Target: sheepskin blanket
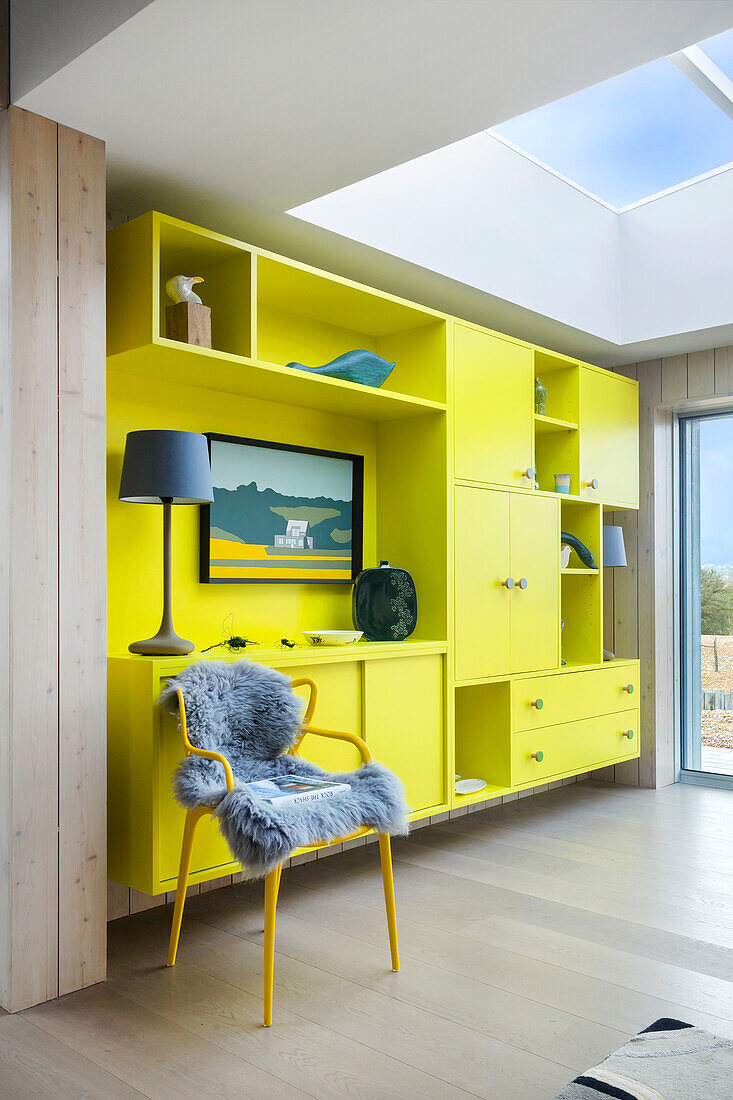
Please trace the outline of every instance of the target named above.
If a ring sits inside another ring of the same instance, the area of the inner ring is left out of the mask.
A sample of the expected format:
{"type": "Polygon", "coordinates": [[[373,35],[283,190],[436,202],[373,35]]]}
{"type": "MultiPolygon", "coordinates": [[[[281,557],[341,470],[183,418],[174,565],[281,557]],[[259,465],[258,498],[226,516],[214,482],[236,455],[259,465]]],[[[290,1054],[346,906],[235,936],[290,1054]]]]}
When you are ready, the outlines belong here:
{"type": "Polygon", "coordinates": [[[161,696],[161,705],[177,713],[176,688],[184,694],[188,736],[193,746],[222,754],[229,760],[236,782],[233,791],[227,792],[222,764],[191,755],[180,764],[174,778],[174,792],[179,803],[187,809],[203,806],[216,806],[215,818],[233,854],[250,878],[262,877],[298,848],[339,838],[365,825],[389,834],[404,834],[408,832],[406,803],[402,784],[395,774],[374,760],[353,773],[328,773],[306,759],[286,754],[295,743],[302,724],[303,700],[292,691],[290,678],[271,668],[243,659],[232,663],[204,660],[194,663],[169,681],[161,696]],[[351,790],[311,803],[277,806],[252,794],[247,783],[285,774],[316,776],[350,784],[351,790]]]}

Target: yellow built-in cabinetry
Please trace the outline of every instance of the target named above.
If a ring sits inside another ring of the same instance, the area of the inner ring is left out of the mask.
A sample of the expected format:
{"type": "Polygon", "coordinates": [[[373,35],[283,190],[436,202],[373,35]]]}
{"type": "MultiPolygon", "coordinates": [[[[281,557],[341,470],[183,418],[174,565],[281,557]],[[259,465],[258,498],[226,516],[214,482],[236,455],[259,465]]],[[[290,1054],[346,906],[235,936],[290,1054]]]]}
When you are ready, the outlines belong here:
{"type": "MultiPolygon", "coordinates": [[[[109,757],[110,877],[152,894],[171,888],[176,874],[184,816],[171,797],[170,780],[182,748],[174,720],[156,708],[162,682],[202,654],[183,658],[145,658],[126,654],[127,643],[158,625],[160,510],[116,501],[126,432],[149,427],[210,431],[364,455],[364,564],[386,558],[412,572],[418,589],[419,628],[405,643],[363,643],[342,651],[305,648],[301,630],[351,626],[351,594],[348,585],[201,585],[198,581],[198,519],[195,507],[174,509],[174,607],[177,629],[204,649],[222,638],[226,617],[234,613],[233,631],[256,641],[247,657],[319,681],[318,723],[361,732],[375,755],[402,776],[415,819],[638,755],[638,666],[632,659],[602,663],[602,568],[586,569],[574,553],[565,572],[560,569],[560,530],[576,534],[601,563],[603,508],[638,505],[638,423],[636,382],[153,212],[108,234],[108,470],[110,710],[109,757]],[[180,273],[203,275],[202,297],[212,310],[212,350],[177,343],[164,337],[165,280],[180,273]],[[369,348],[397,363],[381,390],[288,369],[292,359],[315,366],[356,347],[369,348]],[[452,781],[454,773],[488,782],[477,795],[457,796],[452,781]],[[544,416],[534,412],[534,377],[540,377],[548,392],[544,416]],[[571,495],[560,498],[554,491],[554,474],[570,473],[571,495]]],[[[237,869],[214,825],[199,826],[192,882],[217,878],[237,869]]],[[[350,746],[313,743],[317,761],[330,769],[352,768],[357,762],[350,746]]]]}

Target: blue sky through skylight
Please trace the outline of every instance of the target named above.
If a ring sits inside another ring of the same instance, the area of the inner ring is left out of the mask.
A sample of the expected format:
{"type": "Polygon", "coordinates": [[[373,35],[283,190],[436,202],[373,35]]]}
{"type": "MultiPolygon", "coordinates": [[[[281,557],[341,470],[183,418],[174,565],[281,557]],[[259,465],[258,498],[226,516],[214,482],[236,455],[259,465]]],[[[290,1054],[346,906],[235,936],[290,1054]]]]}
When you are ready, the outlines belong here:
{"type": "Polygon", "coordinates": [[[699,47],[718,67],[729,79],[733,81],[733,28],[721,34],[700,43],[699,47]]]}
{"type": "MultiPolygon", "coordinates": [[[[493,131],[572,181],[619,209],[733,161],[733,120],[722,112],[666,58],[662,58],[496,126],[493,131]]],[[[728,47],[733,58],[733,43],[728,47]]]]}

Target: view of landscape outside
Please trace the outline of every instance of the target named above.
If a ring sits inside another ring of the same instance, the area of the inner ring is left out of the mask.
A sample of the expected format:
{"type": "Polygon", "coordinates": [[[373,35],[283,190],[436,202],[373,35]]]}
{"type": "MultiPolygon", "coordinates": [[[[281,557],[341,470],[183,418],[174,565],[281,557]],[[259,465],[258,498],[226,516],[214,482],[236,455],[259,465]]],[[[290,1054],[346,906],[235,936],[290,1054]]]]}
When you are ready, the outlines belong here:
{"type": "Polygon", "coordinates": [[[701,721],[702,750],[701,759],[703,770],[733,775],[733,416],[701,421],[699,426],[700,454],[700,554],[701,568],[700,601],[702,714],[701,721]]]}

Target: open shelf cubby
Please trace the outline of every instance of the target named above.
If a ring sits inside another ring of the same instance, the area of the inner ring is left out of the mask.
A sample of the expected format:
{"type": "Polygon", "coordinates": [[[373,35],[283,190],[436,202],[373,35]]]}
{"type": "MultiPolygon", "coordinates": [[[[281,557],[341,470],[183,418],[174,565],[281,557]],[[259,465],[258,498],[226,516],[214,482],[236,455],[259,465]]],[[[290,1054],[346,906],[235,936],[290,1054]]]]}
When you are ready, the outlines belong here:
{"type": "Polygon", "coordinates": [[[535,349],[534,358],[535,377],[541,381],[547,392],[544,414],[534,413],[535,446],[535,466],[540,489],[544,491],[555,491],[555,474],[571,474],[570,492],[579,496],[580,482],[580,460],[578,422],[579,408],[579,366],[574,361],[535,349]]]}
{"type": "Polygon", "coordinates": [[[439,315],[278,258],[260,254],[257,258],[257,357],[260,361],[284,366],[293,361],[309,366],[319,366],[350,350],[367,349],[396,365],[381,389],[439,402],[445,402],[446,322],[439,315]]]}
{"type": "Polygon", "coordinates": [[[244,357],[251,357],[253,348],[253,257],[251,252],[243,246],[174,224],[162,218],[160,226],[158,259],[159,285],[158,336],[166,338],[165,309],[172,303],[165,290],[166,281],[176,274],[199,275],[205,281],[196,288],[205,304],[211,308],[212,349],[244,357]]]}
{"type": "Polygon", "coordinates": [[[506,680],[492,683],[457,687],[455,691],[455,772],[464,779],[479,778],[486,781],[487,786],[473,795],[457,796],[458,804],[489,799],[511,785],[511,704],[510,681],[506,680]]]}
{"type": "Polygon", "coordinates": [[[562,500],[561,505],[561,530],[578,538],[590,551],[596,564],[594,569],[582,563],[575,550],[571,552],[568,568],[561,571],[561,614],[564,624],[561,635],[562,658],[569,664],[592,664],[602,660],[602,578],[600,569],[602,542],[602,510],[599,504],[575,500],[562,500]]]}

